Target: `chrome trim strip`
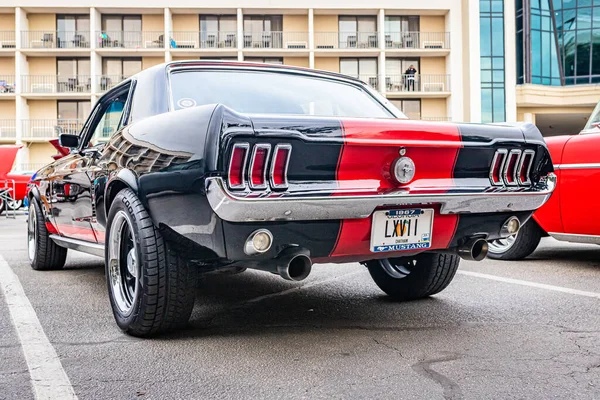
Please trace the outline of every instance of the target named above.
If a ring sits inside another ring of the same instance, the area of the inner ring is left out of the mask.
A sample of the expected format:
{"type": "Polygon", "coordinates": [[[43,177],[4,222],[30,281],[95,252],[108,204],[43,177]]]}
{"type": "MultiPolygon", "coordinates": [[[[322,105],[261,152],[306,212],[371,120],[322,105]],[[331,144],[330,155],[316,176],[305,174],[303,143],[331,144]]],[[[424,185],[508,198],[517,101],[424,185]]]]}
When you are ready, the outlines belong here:
{"type": "Polygon", "coordinates": [[[101,257],[105,256],[104,250],[104,246],[100,244],[88,242],[76,239],[70,238],[65,237],[54,234],[48,236],[59,246],[93,255],[101,257]]]}
{"type": "Polygon", "coordinates": [[[600,244],[600,236],[594,235],[578,234],[560,233],[552,232],[548,232],[549,235],[558,240],[579,243],[600,244]]]}
{"type": "Polygon", "coordinates": [[[255,144],[252,151],[252,156],[249,167],[248,174],[248,179],[249,185],[251,189],[266,189],[268,185],[267,180],[267,173],[271,148],[271,144],[255,144]],[[258,149],[265,149],[266,151],[265,160],[265,164],[262,171],[263,179],[264,184],[258,185],[253,184],[252,179],[252,173],[254,166],[256,156],[258,149]]]}
{"type": "Polygon", "coordinates": [[[295,196],[241,198],[228,191],[221,177],[206,178],[206,192],[209,203],[214,211],[221,219],[232,222],[270,221],[285,220],[327,220],[368,218],[376,208],[436,204],[441,204],[440,213],[448,214],[506,212],[519,211],[532,211],[543,205],[549,198],[556,184],[556,176],[551,172],[543,181],[528,191],[486,192],[446,194],[412,195],[404,193],[397,193],[384,195],[330,196],[315,197],[295,196]]]}
{"type": "Polygon", "coordinates": [[[531,168],[532,168],[535,156],[535,151],[531,150],[525,150],[522,155],[521,160],[518,166],[517,171],[517,180],[519,185],[525,186],[529,186],[532,184],[530,176],[531,168]],[[524,164],[528,157],[528,155],[530,160],[526,171],[525,176],[526,180],[521,182],[521,174],[524,164]]]}
{"type": "Polygon", "coordinates": [[[508,152],[507,149],[500,149],[496,151],[492,160],[491,166],[489,174],[489,178],[492,185],[497,186],[503,186],[502,176],[502,172],[504,168],[504,165],[506,161],[506,157],[508,152]],[[499,180],[495,181],[493,176],[495,167],[497,161],[500,156],[503,157],[500,165],[498,170],[499,180]]]}
{"type": "Polygon", "coordinates": [[[228,185],[230,189],[244,189],[246,186],[246,167],[249,151],[249,143],[245,142],[246,143],[237,143],[233,145],[229,161],[227,173],[228,175],[228,185]],[[232,185],[231,180],[230,173],[233,160],[233,156],[236,148],[245,148],[245,153],[244,160],[242,166],[242,183],[238,185],[232,185]]]}
{"type": "Polygon", "coordinates": [[[560,170],[563,169],[600,169],[600,163],[582,163],[578,164],[558,164],[554,165],[554,169],[560,170]]]}
{"type": "Polygon", "coordinates": [[[288,189],[288,182],[287,178],[289,163],[291,158],[292,146],[289,144],[277,144],[273,152],[273,158],[271,163],[270,174],[270,178],[269,178],[272,189],[288,189]],[[275,165],[278,153],[280,149],[287,149],[288,151],[287,159],[284,168],[283,174],[285,182],[284,184],[276,185],[273,180],[275,165]]]}
{"type": "Polygon", "coordinates": [[[503,176],[504,182],[506,186],[512,186],[510,187],[518,186],[518,183],[516,173],[518,166],[520,162],[522,151],[517,149],[511,150],[506,158],[506,161],[504,167],[503,176]],[[513,181],[511,184],[508,180],[509,167],[510,167],[513,156],[516,156],[517,158],[514,165],[514,170],[512,174],[513,181]]]}

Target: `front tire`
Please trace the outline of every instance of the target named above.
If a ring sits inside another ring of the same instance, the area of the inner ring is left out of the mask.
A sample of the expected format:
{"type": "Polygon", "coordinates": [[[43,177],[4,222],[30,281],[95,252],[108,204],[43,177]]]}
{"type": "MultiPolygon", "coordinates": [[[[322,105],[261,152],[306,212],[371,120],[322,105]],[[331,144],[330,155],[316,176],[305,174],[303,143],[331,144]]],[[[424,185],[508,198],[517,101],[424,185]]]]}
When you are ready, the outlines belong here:
{"type": "Polygon", "coordinates": [[[538,246],[544,233],[540,226],[532,218],[521,227],[517,234],[504,239],[499,239],[488,242],[488,257],[492,259],[507,260],[521,260],[533,253],[538,246]]]}
{"type": "Polygon", "coordinates": [[[64,265],[66,261],[67,249],[59,246],[51,238],[47,229],[40,204],[34,199],[32,199],[27,222],[27,237],[28,255],[31,267],[35,270],[50,270],[61,269],[64,265]]]}
{"type": "Polygon", "coordinates": [[[128,334],[140,337],[148,337],[184,326],[188,321],[192,311],[197,280],[197,268],[191,266],[174,252],[156,228],[147,212],[135,194],[128,188],[118,193],[110,208],[108,217],[105,256],[106,273],[110,302],[117,325],[128,334]]]}
{"type": "Polygon", "coordinates": [[[458,256],[450,254],[430,253],[422,253],[417,256],[368,261],[367,265],[370,275],[379,288],[395,300],[415,300],[437,294],[446,288],[454,278],[460,260],[458,256]]]}

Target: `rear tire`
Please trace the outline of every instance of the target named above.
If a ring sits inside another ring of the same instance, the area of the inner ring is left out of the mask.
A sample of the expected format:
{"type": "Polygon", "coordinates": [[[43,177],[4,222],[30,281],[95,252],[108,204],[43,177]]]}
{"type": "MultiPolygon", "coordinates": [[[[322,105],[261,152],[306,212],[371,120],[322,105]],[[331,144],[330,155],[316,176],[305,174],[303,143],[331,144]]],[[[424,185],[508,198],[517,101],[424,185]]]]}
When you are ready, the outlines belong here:
{"type": "Polygon", "coordinates": [[[438,293],[445,289],[454,278],[460,260],[458,256],[450,254],[430,253],[422,253],[412,257],[408,257],[388,259],[394,269],[399,271],[394,278],[380,264],[386,260],[372,260],[367,263],[369,273],[379,288],[395,300],[412,300],[427,297],[438,293]]]}
{"type": "Polygon", "coordinates": [[[529,219],[521,228],[516,235],[509,238],[490,241],[488,244],[488,257],[492,259],[507,260],[520,260],[525,258],[534,252],[538,246],[544,233],[535,220],[529,219]]]}
{"type": "Polygon", "coordinates": [[[117,325],[128,334],[140,337],[147,337],[182,327],[187,323],[193,309],[197,278],[197,269],[176,253],[163,238],[134,192],[129,189],[125,189],[118,193],[112,204],[108,215],[105,257],[106,273],[110,302],[117,325]]]}
{"type": "Polygon", "coordinates": [[[4,212],[6,207],[5,201],[2,199],[0,199],[0,214],[1,216],[4,212]]]}
{"type": "Polygon", "coordinates": [[[51,238],[47,229],[40,204],[34,199],[32,199],[28,217],[27,228],[28,252],[31,267],[35,270],[54,270],[63,268],[66,261],[67,249],[56,244],[51,238]]]}

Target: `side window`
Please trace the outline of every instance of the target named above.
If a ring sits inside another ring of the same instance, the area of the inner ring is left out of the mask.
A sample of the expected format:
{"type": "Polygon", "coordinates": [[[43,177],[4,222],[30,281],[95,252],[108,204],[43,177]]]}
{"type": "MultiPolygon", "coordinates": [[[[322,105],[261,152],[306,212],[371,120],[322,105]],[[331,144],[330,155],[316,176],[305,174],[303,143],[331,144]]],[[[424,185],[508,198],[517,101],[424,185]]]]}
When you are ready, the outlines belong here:
{"type": "Polygon", "coordinates": [[[89,142],[89,146],[95,146],[108,140],[120,127],[122,117],[127,97],[128,95],[124,94],[112,100],[104,110],[100,119],[94,130],[93,134],[89,142]]]}

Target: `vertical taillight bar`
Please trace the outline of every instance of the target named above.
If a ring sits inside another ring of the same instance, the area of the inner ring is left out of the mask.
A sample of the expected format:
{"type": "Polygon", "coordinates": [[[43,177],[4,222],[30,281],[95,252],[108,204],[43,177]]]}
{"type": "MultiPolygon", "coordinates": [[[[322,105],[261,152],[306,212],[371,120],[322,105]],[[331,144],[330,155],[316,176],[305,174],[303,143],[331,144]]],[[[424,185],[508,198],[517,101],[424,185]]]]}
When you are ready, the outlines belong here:
{"type": "Polygon", "coordinates": [[[228,171],[228,184],[230,189],[241,189],[245,188],[245,182],[246,168],[249,149],[249,143],[238,143],[233,145],[228,171]]]}
{"type": "Polygon", "coordinates": [[[503,184],[502,176],[508,152],[506,149],[497,150],[492,161],[490,172],[490,180],[492,184],[498,186],[503,184]]]}
{"type": "Polygon", "coordinates": [[[258,144],[253,147],[251,159],[250,158],[249,175],[248,179],[251,189],[267,189],[267,168],[271,147],[269,144],[258,144]]]}
{"type": "Polygon", "coordinates": [[[518,179],[518,184],[525,186],[529,186],[532,184],[530,176],[532,166],[535,153],[533,150],[525,150],[522,155],[519,165],[517,173],[518,179]]]}
{"type": "Polygon", "coordinates": [[[274,189],[284,189],[288,187],[288,182],[287,178],[288,168],[292,147],[288,144],[279,144],[275,146],[272,163],[271,162],[270,179],[271,187],[274,189]]]}
{"type": "Polygon", "coordinates": [[[509,152],[505,166],[503,175],[504,181],[507,186],[518,186],[517,177],[517,170],[521,156],[521,150],[514,149],[509,152]]]}

